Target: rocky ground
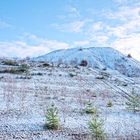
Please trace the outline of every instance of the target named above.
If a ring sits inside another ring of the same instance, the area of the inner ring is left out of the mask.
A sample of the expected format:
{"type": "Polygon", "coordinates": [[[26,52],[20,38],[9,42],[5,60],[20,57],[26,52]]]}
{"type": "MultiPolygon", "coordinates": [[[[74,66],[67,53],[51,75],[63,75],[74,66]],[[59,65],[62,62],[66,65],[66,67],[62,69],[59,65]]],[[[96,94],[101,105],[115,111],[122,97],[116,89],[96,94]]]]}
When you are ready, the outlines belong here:
{"type": "MultiPolygon", "coordinates": [[[[140,88],[140,78],[131,78],[120,74],[116,71],[95,69],[84,67],[67,67],[59,66],[61,67],[44,66],[41,64],[35,64],[30,67],[30,74],[26,75],[24,74],[0,73],[0,140],[10,140],[14,139],[31,140],[91,140],[89,133],[88,123],[93,115],[84,112],[86,102],[90,101],[93,106],[97,108],[99,115],[104,121],[104,128],[107,138],[111,140],[131,139],[140,140],[140,113],[138,112],[134,113],[126,109],[126,104],[127,99],[131,94],[132,88],[135,87],[135,90],[139,92],[140,88]],[[51,105],[53,104],[58,108],[59,112],[60,123],[61,127],[57,131],[53,131],[44,129],[46,111],[51,105]],[[110,100],[113,104],[112,107],[107,107],[107,104],[110,100]]],[[[6,65],[0,65],[0,69],[6,69],[10,67],[6,65]]]]}

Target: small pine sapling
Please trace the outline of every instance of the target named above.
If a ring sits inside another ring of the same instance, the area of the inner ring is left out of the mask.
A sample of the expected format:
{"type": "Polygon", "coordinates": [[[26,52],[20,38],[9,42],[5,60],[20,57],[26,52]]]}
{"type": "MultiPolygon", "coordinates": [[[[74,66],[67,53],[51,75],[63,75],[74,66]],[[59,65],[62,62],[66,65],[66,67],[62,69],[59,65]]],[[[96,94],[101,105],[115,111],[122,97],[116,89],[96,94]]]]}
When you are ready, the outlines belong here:
{"type": "Polygon", "coordinates": [[[107,103],[107,107],[112,107],[113,105],[112,101],[110,101],[107,103]]]}
{"type": "Polygon", "coordinates": [[[86,106],[85,111],[87,114],[97,114],[97,109],[93,107],[91,102],[89,102],[91,101],[87,102],[86,106]]]}
{"type": "Polygon", "coordinates": [[[135,112],[140,110],[140,96],[135,93],[134,89],[132,89],[132,94],[128,99],[126,103],[127,108],[126,106],[127,109],[132,111],[135,112]]]}
{"type": "Polygon", "coordinates": [[[49,129],[56,130],[59,128],[59,124],[58,111],[57,107],[56,107],[53,105],[47,110],[46,121],[45,127],[49,129]]]}
{"type": "Polygon", "coordinates": [[[103,125],[104,127],[104,123],[102,119],[98,118],[98,116],[97,115],[93,115],[92,119],[89,121],[89,129],[93,139],[100,140],[105,140],[105,135],[103,125]]]}

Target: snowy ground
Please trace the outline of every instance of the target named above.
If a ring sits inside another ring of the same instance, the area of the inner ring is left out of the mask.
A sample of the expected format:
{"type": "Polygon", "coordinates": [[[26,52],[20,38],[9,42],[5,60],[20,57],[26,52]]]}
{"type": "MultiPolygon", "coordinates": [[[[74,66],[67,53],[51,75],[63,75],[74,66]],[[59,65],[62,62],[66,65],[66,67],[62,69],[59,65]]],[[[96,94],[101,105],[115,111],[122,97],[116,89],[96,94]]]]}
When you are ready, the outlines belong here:
{"type": "Polygon", "coordinates": [[[77,68],[39,67],[32,67],[29,72],[32,74],[31,79],[22,79],[23,75],[9,74],[0,73],[0,140],[10,140],[15,139],[32,140],[90,140],[88,125],[88,123],[92,116],[90,114],[86,114],[83,110],[85,107],[85,103],[90,100],[94,106],[98,109],[99,115],[104,121],[105,125],[104,126],[105,131],[108,138],[106,139],[114,139],[118,140],[127,138],[131,140],[136,138],[136,140],[140,139],[140,113],[134,113],[127,110],[125,104],[127,98],[131,93],[132,87],[135,87],[139,92],[140,86],[140,78],[129,78],[119,74],[118,72],[111,71],[101,71],[97,69],[86,68],[82,67],[77,68]],[[59,114],[61,127],[58,131],[54,131],[46,130],[43,127],[45,123],[45,116],[47,108],[51,106],[52,102],[59,110],[59,114]],[[113,105],[111,108],[107,107],[108,101],[112,101],[113,105]],[[71,78],[70,73],[76,74],[77,75],[71,78]],[[104,79],[97,78],[104,74],[104,79]],[[43,75],[37,75],[34,73],[39,73],[39,71],[43,75]]]}

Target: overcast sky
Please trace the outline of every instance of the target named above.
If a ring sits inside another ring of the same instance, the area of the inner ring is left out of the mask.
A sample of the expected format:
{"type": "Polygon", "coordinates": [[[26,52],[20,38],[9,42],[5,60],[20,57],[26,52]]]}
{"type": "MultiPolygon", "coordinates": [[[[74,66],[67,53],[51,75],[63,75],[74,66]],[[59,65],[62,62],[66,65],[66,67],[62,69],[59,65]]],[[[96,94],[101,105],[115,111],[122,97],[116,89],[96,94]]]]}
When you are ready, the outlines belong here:
{"type": "Polygon", "coordinates": [[[126,54],[131,53],[134,58],[140,60],[140,0],[0,0],[0,57],[5,56],[11,56],[16,57],[37,56],[58,49],[70,48],[75,47],[112,47],[126,54]]]}

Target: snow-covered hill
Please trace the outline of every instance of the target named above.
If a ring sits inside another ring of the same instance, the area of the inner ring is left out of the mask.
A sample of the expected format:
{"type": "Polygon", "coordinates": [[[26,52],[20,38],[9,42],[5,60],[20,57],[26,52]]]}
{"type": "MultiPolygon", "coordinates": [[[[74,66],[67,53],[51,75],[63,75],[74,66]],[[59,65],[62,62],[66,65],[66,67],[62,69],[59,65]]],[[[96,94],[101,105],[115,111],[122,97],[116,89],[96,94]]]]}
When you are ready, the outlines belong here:
{"type": "Polygon", "coordinates": [[[112,48],[108,47],[93,47],[91,48],[78,48],[66,49],[54,51],[45,55],[40,56],[36,58],[34,58],[34,60],[39,61],[46,61],[57,64],[62,63],[70,65],[75,65],[80,64],[82,60],[86,60],[88,64],[88,66],[90,66],[94,68],[98,68],[101,69],[105,68],[119,71],[121,73],[128,76],[140,76],[140,62],[139,62],[132,58],[126,56],[122,54],[118,51],[112,48]]]}

